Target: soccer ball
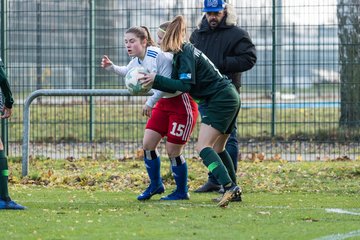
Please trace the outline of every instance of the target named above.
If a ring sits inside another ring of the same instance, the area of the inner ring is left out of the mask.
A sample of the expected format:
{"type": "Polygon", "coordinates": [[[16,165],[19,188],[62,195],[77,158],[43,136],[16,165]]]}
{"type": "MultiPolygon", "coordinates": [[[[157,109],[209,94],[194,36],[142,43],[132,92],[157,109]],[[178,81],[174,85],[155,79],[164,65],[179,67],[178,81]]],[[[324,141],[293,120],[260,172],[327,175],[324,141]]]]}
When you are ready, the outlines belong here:
{"type": "Polygon", "coordinates": [[[127,73],[125,77],[125,84],[130,93],[135,95],[138,94],[143,94],[149,92],[149,90],[152,88],[150,87],[145,87],[137,80],[145,75],[143,74],[146,73],[150,73],[145,68],[141,67],[133,67],[135,68],[131,68],[127,73]]]}

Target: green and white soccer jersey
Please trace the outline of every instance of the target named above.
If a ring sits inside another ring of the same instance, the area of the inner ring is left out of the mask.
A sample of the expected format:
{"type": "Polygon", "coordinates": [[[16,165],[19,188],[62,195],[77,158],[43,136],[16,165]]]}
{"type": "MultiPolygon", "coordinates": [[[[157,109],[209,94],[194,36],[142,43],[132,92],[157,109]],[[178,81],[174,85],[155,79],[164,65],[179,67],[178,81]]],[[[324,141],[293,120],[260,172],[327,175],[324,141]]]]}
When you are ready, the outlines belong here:
{"type": "Polygon", "coordinates": [[[183,46],[182,51],[174,55],[173,62],[173,66],[172,79],[179,79],[185,82],[193,85],[189,93],[193,98],[201,100],[205,99],[215,94],[218,90],[223,88],[228,85],[231,81],[221,74],[211,61],[199,50],[195,48],[190,43],[185,43],[183,46]]]}
{"type": "Polygon", "coordinates": [[[202,101],[206,101],[208,106],[202,118],[202,123],[210,125],[222,133],[230,134],[235,126],[238,113],[240,109],[240,96],[231,82],[227,77],[223,76],[210,60],[199,50],[193,47],[191,44],[185,43],[183,46],[182,51],[174,55],[173,62],[173,69],[172,78],[191,84],[192,86],[189,92],[192,97],[202,101]]]}

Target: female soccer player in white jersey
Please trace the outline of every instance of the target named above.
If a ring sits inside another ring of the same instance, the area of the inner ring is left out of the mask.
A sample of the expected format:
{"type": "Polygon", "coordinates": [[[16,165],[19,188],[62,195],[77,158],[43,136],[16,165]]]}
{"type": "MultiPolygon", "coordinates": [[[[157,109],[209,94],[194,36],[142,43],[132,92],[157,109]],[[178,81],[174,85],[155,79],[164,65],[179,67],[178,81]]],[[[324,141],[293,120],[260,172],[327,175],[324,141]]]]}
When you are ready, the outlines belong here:
{"type": "MultiPolygon", "coordinates": [[[[166,149],[171,162],[171,167],[176,184],[176,189],[170,194],[161,198],[161,200],[187,200],[189,197],[187,182],[188,175],[186,162],[182,152],[185,145],[188,140],[195,125],[198,114],[197,105],[188,93],[177,92],[170,94],[158,90],[154,90],[154,94],[147,100],[143,109],[143,115],[149,117],[146,125],[143,142],[144,156],[144,161],[150,180],[150,184],[146,190],[137,197],[138,200],[149,200],[153,195],[162,193],[165,191],[160,172],[160,158],[157,147],[163,137],[167,136],[166,149]]],[[[124,41],[129,56],[133,58],[127,66],[118,66],[112,63],[108,56],[103,56],[101,66],[107,70],[112,71],[124,77],[130,68],[141,66],[150,71],[160,75],[170,77],[172,70],[172,54],[162,52],[154,43],[146,27],[140,27],[131,27],[126,31],[124,41]]]]}

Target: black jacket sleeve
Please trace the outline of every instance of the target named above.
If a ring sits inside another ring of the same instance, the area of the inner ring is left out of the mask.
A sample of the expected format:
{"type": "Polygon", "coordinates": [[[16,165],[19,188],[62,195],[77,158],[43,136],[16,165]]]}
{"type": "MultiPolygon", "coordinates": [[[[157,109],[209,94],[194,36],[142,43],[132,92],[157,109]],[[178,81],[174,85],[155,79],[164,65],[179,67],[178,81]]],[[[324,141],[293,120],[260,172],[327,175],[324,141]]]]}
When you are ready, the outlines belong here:
{"type": "Polygon", "coordinates": [[[224,62],[222,66],[222,72],[225,73],[244,72],[252,68],[255,64],[257,60],[255,45],[252,42],[249,35],[246,31],[242,31],[243,36],[239,39],[238,39],[234,45],[233,51],[231,55],[229,55],[225,56],[224,62]]]}

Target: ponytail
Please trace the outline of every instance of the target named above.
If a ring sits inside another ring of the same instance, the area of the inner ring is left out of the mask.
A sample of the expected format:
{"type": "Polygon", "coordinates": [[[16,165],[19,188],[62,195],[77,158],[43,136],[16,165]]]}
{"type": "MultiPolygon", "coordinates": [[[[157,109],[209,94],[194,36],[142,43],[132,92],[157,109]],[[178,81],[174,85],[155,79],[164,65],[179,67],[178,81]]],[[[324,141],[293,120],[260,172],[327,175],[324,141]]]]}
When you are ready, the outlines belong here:
{"type": "Polygon", "coordinates": [[[148,28],[145,26],[139,26],[144,29],[146,33],[147,46],[154,46],[156,45],[153,39],[152,38],[148,28]]]}
{"type": "Polygon", "coordinates": [[[181,51],[182,45],[185,40],[186,30],[186,24],[185,19],[182,15],[178,15],[172,20],[167,28],[167,29],[161,44],[161,49],[166,52],[173,52],[175,53],[181,51]]]}

